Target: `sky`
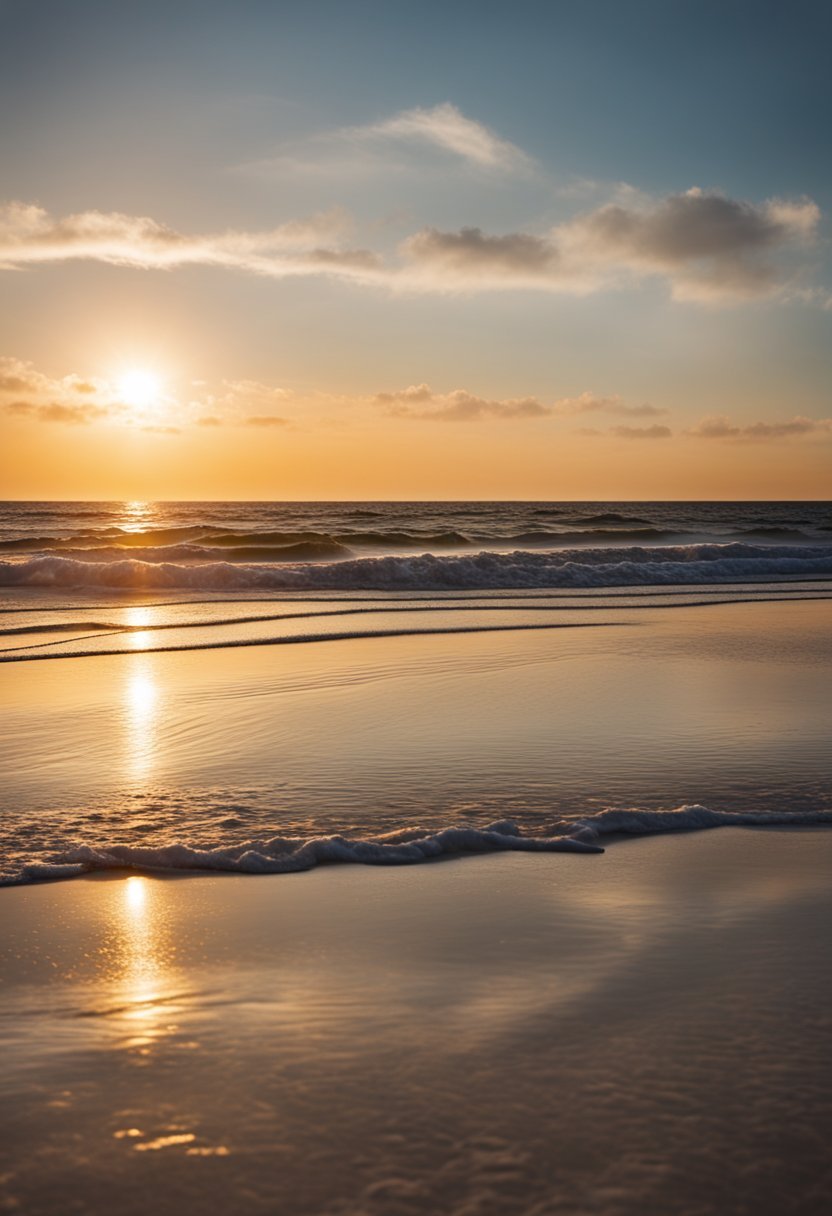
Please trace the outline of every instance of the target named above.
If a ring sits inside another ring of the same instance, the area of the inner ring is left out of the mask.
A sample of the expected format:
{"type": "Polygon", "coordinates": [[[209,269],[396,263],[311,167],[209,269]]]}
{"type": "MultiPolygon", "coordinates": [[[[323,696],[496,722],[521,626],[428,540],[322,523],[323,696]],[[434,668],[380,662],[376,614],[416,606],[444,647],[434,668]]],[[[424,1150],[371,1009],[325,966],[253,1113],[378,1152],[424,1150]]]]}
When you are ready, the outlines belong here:
{"type": "Polygon", "coordinates": [[[830,256],[832,75],[828,70],[832,9],[827,4],[689,0],[550,0],[546,3],[208,0],[169,2],[0,0],[0,493],[6,499],[743,499],[832,497],[832,260],[830,256]]]}

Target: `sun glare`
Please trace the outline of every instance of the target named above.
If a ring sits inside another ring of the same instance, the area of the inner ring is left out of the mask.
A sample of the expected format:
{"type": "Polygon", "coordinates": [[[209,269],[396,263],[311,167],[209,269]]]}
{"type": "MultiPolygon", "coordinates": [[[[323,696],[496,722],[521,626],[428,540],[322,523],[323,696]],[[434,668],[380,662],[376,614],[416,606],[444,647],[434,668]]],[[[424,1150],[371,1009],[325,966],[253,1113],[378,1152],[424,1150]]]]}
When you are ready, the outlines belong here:
{"type": "Polygon", "coordinates": [[[119,378],[117,386],[119,395],[126,405],[141,409],[154,405],[159,399],[161,392],[161,385],[157,376],[151,372],[141,369],[132,369],[124,374],[119,378]]]}

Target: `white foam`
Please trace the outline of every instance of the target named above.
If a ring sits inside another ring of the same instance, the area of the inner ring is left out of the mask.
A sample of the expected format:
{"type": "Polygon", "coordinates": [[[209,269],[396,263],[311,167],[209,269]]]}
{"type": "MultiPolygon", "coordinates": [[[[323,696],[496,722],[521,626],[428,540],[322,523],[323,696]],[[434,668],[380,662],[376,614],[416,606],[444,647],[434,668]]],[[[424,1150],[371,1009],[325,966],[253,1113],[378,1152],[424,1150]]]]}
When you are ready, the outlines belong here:
{"type": "Polygon", "coordinates": [[[403,590],[562,588],[715,584],[747,579],[769,579],[832,575],[832,545],[778,546],[734,543],[659,547],[600,548],[538,552],[480,553],[449,556],[432,555],[371,557],[325,563],[245,564],[236,562],[152,563],[130,558],[103,562],[86,562],[59,556],[0,562],[0,586],[55,587],[104,587],[135,590],[189,589],[218,590],[304,590],[308,589],[403,590]]]}
{"type": "Polygon", "coordinates": [[[154,847],[117,844],[97,846],[78,845],[46,860],[25,865],[19,874],[4,880],[8,883],[32,882],[72,877],[97,871],[116,870],[222,872],[244,874],[284,874],[310,870],[321,864],[405,865],[451,857],[504,851],[551,853],[603,853],[600,838],[617,835],[650,835],[675,831],[693,831],[728,826],[814,826],[832,823],[832,811],[770,812],[722,812],[699,805],[689,805],[666,811],[606,809],[574,821],[564,821],[562,833],[547,837],[524,835],[512,821],[499,821],[482,828],[454,825],[432,833],[414,826],[381,836],[353,839],[338,835],[305,838],[277,836],[264,840],[252,840],[226,847],[204,848],[183,842],[154,847]]]}

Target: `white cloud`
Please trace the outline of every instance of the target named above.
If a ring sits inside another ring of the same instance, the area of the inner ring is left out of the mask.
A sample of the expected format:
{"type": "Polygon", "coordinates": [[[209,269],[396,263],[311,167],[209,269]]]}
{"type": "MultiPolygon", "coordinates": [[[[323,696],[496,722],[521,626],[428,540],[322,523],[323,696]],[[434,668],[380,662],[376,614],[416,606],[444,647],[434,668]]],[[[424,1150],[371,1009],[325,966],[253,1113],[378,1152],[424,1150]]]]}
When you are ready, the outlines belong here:
{"type": "Polygon", "coordinates": [[[821,213],[811,200],[776,200],[758,205],[695,189],[649,202],[633,194],[629,202],[611,203],[577,215],[543,233],[517,232],[491,236],[475,226],[447,232],[431,227],[414,233],[401,244],[399,260],[387,260],[372,250],[342,246],[346,220],[342,211],[329,212],[264,231],[187,235],[148,217],[90,211],[55,219],[40,207],[15,202],[0,209],[0,269],[73,259],[89,259],[116,265],[161,270],[200,264],[278,278],[320,274],[400,292],[461,292],[526,289],[583,294],[635,285],[649,279],[665,283],[675,299],[721,302],[778,295],[827,305],[828,296],[796,283],[807,246],[813,238],[821,213]]]}
{"type": "Polygon", "coordinates": [[[391,117],[372,123],[321,132],[303,141],[286,144],[274,156],[240,167],[245,170],[272,176],[333,176],[347,179],[382,174],[389,177],[393,172],[424,171],[426,158],[413,159],[413,146],[441,153],[437,163],[446,172],[449,155],[468,166],[487,171],[529,175],[536,164],[521,148],[500,137],[485,125],[466,116],[453,103],[447,102],[429,108],[416,107],[398,112],[391,117]]]}
{"type": "Polygon", "coordinates": [[[326,212],[305,221],[292,221],[263,232],[227,231],[219,234],[185,235],[149,217],[112,212],[87,211],[56,219],[40,206],[14,202],[0,208],[0,268],[8,269],[38,263],[76,259],[84,259],[143,269],[167,270],[188,265],[210,265],[276,277],[325,273],[353,278],[372,277],[379,267],[379,258],[367,250],[333,248],[346,224],[342,211],[326,212]]]}
{"type": "Polygon", "coordinates": [[[482,168],[503,170],[529,169],[534,162],[519,147],[499,137],[485,125],[467,117],[453,104],[447,102],[428,109],[418,107],[403,111],[386,120],[365,126],[347,129],[343,134],[354,140],[366,140],[381,139],[397,141],[416,141],[428,144],[455,155],[472,164],[482,168]]]}

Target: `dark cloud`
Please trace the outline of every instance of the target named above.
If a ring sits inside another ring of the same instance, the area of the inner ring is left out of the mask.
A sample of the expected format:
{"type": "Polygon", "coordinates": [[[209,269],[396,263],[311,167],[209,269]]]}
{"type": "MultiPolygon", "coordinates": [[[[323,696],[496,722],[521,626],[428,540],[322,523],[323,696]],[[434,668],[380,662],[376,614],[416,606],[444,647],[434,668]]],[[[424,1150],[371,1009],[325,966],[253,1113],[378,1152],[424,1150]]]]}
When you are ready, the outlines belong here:
{"type": "Polygon", "coordinates": [[[289,425],[289,419],[275,415],[252,415],[245,418],[244,425],[251,427],[269,428],[274,427],[283,427],[289,425]]]}
{"type": "Polygon", "coordinates": [[[649,440],[670,438],[673,434],[669,427],[662,425],[653,425],[645,427],[639,427],[622,425],[612,428],[610,433],[617,437],[625,439],[640,440],[644,439],[649,440]]]}
{"type": "Polygon", "coordinates": [[[781,256],[812,237],[821,213],[811,200],[773,201],[758,205],[725,197],[718,193],[694,189],[656,201],[642,200],[628,205],[608,204],[553,228],[545,235],[517,233],[489,237],[476,227],[448,233],[429,227],[409,238],[402,247],[414,284],[439,290],[480,286],[515,288],[532,286],[556,291],[591,292],[648,276],[665,278],[676,298],[715,300],[771,294],[788,283],[794,271],[781,256]]]}
{"type": "Polygon", "coordinates": [[[428,227],[404,242],[403,251],[414,263],[461,275],[544,276],[553,272],[558,259],[557,249],[548,241],[541,237],[522,233],[494,236],[485,235],[479,227],[468,227],[456,232],[444,232],[428,227]]]}
{"type": "Polygon", "coordinates": [[[378,394],[375,400],[386,406],[387,413],[393,417],[412,420],[451,422],[469,422],[484,418],[535,418],[551,415],[551,409],[532,397],[502,400],[485,399],[460,389],[444,394],[435,394],[427,384],[421,384],[393,393],[378,394]]]}
{"type": "Polygon", "coordinates": [[[786,420],[771,422],[757,422],[740,426],[725,416],[709,416],[685,433],[694,438],[717,440],[754,441],[768,441],[795,437],[826,434],[832,433],[832,418],[815,419],[799,416],[786,420]]]}
{"type": "Polygon", "coordinates": [[[87,424],[107,416],[110,412],[107,408],[90,403],[69,404],[58,402],[41,403],[24,400],[10,402],[5,408],[7,412],[14,415],[31,417],[41,422],[71,424],[76,425],[87,424]]]}
{"type": "Polygon", "coordinates": [[[567,416],[595,412],[604,412],[631,417],[657,417],[664,416],[669,412],[666,408],[644,403],[632,405],[622,402],[618,396],[610,397],[600,397],[586,391],[578,397],[561,399],[554,403],[552,410],[554,414],[567,416]]]}

